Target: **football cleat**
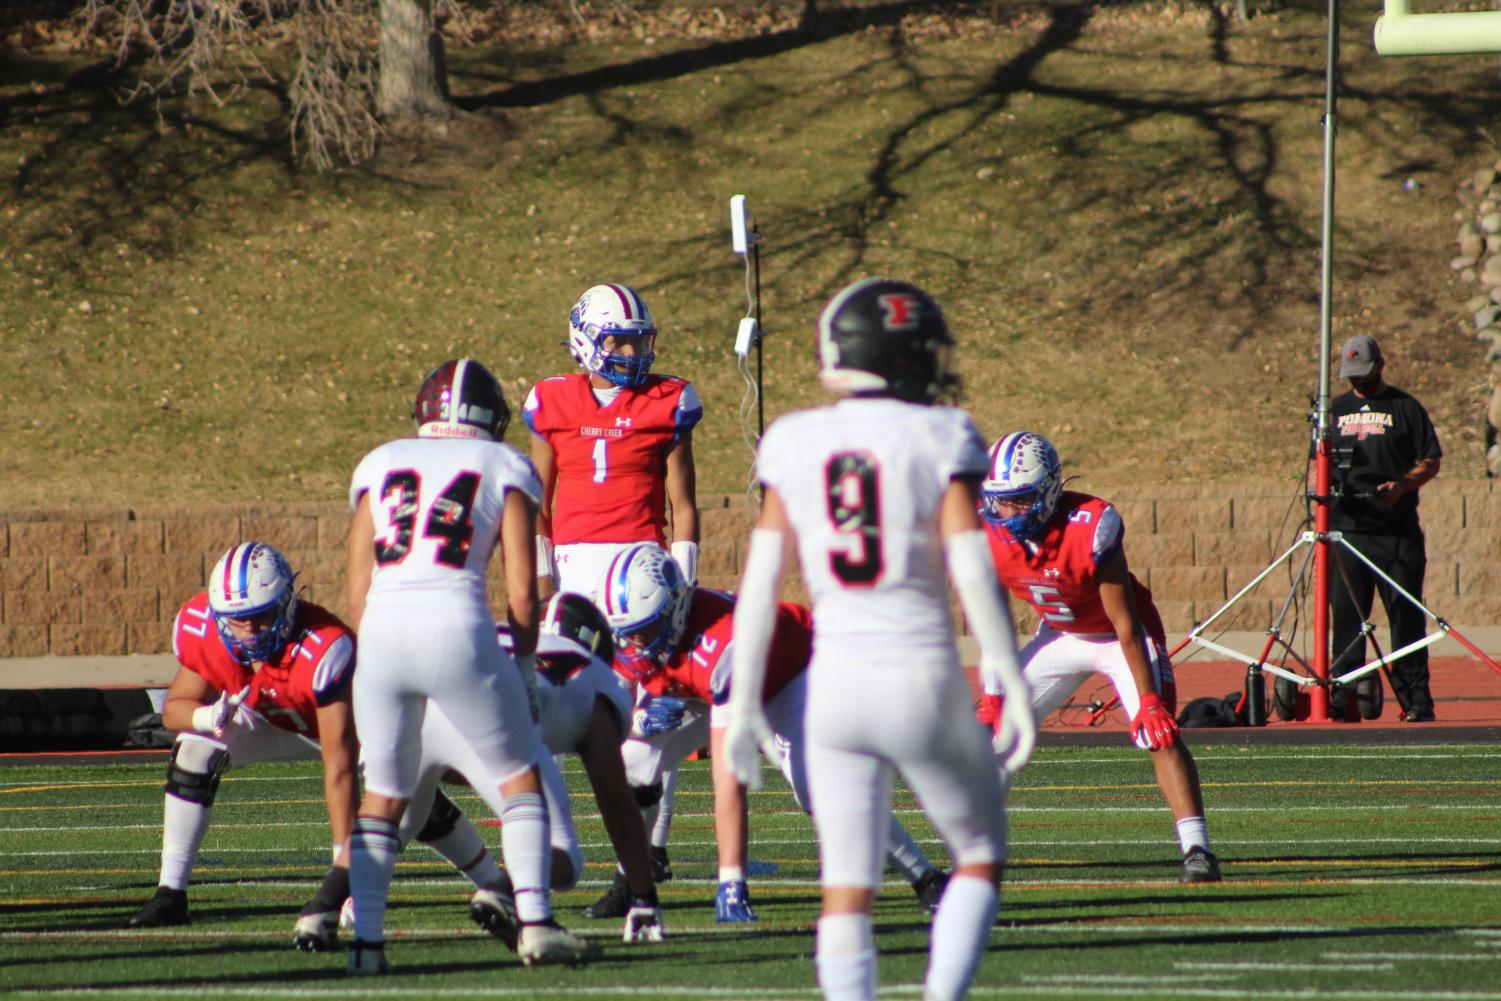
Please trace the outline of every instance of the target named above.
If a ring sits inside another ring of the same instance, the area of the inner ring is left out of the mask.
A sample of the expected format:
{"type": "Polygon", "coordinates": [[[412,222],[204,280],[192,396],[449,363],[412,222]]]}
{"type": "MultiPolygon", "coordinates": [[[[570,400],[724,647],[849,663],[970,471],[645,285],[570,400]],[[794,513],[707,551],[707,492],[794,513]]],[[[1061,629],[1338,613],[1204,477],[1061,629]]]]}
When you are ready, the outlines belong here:
{"type": "Polygon", "coordinates": [[[161,886],[139,911],[129,919],[129,926],[135,928],[178,926],[189,924],[191,920],[188,911],[186,891],[161,886]]]}
{"type": "Polygon", "coordinates": [[[558,964],[576,965],[593,958],[596,949],[590,943],[563,928],[551,918],[543,922],[523,924],[520,930],[518,953],[524,965],[535,965],[558,964]]]}
{"type": "Polygon", "coordinates": [[[653,893],[650,898],[633,897],[625,920],[622,938],[626,943],[663,941],[664,931],[660,906],[653,893]]]}
{"type": "Polygon", "coordinates": [[[352,897],[347,897],[340,909],[339,916],[338,927],[342,930],[352,930],[355,926],[355,917],[354,906],[352,897]]]}
{"type": "Polygon", "coordinates": [[[715,904],[716,923],[751,923],[759,920],[750,904],[747,883],[742,880],[721,881],[718,885],[715,904]]]}
{"type": "Polygon", "coordinates": [[[585,918],[598,919],[624,918],[630,909],[631,897],[629,886],[623,873],[617,870],[613,881],[610,886],[600,898],[586,908],[584,912],[585,918]]]}
{"type": "Polygon", "coordinates": [[[936,869],[931,869],[911,884],[922,911],[929,916],[935,915],[949,879],[949,873],[936,869]]]}
{"type": "Polygon", "coordinates": [[[649,846],[649,853],[653,882],[658,884],[672,880],[673,875],[666,847],[649,846]]]}
{"type": "Polygon", "coordinates": [[[1202,847],[1194,846],[1185,854],[1178,882],[1188,884],[1221,882],[1221,872],[1217,857],[1202,847]]]}
{"type": "Polygon", "coordinates": [[[300,951],[309,952],[323,952],[332,949],[337,943],[337,934],[340,916],[338,910],[301,915],[295,924],[292,940],[294,947],[300,951]]]}
{"type": "Polygon", "coordinates": [[[512,951],[517,951],[519,929],[513,894],[508,879],[488,888],[478,888],[471,898],[469,910],[470,918],[488,933],[499,939],[512,951]]]}
{"type": "Polygon", "coordinates": [[[356,939],[349,948],[346,973],[353,976],[362,976],[381,975],[390,971],[385,956],[383,942],[369,942],[356,939]]]}

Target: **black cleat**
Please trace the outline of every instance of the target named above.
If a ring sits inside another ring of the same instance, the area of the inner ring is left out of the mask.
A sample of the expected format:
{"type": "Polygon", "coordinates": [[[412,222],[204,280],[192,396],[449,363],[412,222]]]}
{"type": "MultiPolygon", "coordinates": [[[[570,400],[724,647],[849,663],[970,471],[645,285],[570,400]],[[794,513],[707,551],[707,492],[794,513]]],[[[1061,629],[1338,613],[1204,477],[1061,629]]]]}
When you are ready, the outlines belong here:
{"type": "Polygon", "coordinates": [[[488,933],[499,939],[514,953],[517,949],[519,928],[511,882],[503,873],[503,878],[490,887],[477,889],[471,898],[469,912],[471,919],[488,933]]]}
{"type": "Polygon", "coordinates": [[[584,916],[591,919],[617,919],[624,918],[630,910],[632,895],[624,874],[617,871],[611,885],[599,899],[585,909],[584,916]]]}
{"type": "Polygon", "coordinates": [[[1188,884],[1221,882],[1220,867],[1216,856],[1199,846],[1193,846],[1184,857],[1182,868],[1178,882],[1188,884]]]}
{"type": "Polygon", "coordinates": [[[911,885],[921,908],[925,915],[932,916],[936,914],[949,878],[949,873],[936,869],[931,869],[911,885]]]}
{"type": "Polygon", "coordinates": [[[666,848],[651,846],[649,850],[653,883],[658,884],[669,881],[673,878],[672,871],[666,848]]]}
{"type": "Polygon", "coordinates": [[[137,928],[178,926],[189,924],[191,920],[188,911],[186,891],[160,886],[155,893],[128,922],[130,927],[137,928]]]}

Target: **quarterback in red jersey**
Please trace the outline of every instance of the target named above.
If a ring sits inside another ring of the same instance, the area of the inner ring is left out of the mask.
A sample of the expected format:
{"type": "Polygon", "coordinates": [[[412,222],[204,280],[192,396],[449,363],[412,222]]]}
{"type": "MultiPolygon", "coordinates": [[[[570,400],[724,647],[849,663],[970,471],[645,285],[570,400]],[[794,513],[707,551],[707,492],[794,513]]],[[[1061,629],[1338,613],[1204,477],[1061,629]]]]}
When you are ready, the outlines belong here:
{"type": "MultiPolygon", "coordinates": [[[[599,585],[600,604],[616,638],[614,669],[646,692],[623,750],[628,775],[649,820],[664,772],[705,743],[706,729],[712,760],[719,870],[716,915],[718,922],[755,921],[744,876],[747,853],[746,787],[729,771],[722,749],[725,723],[724,705],[730,694],[735,597],[729,593],[689,585],[671,554],[658,545],[646,542],[617,554],[599,585]]],[[[778,753],[772,759],[781,769],[802,809],[808,810],[803,719],[806,697],[805,675],[813,647],[812,615],[806,607],[781,601],[775,610],[775,624],[761,694],[778,753]]],[[[932,909],[942,891],[944,875],[935,869],[893,815],[888,820],[888,859],[905,874],[925,908],[932,909]]],[[[619,878],[601,904],[624,892],[619,878]]]]}
{"type": "Polygon", "coordinates": [[[666,527],[669,503],[672,517],[672,551],[690,580],[696,579],[698,530],[691,434],[703,412],[694,386],[676,377],[650,374],[657,331],[645,303],[633,289],[620,284],[601,284],[588,288],[570,312],[568,347],[583,371],[545,379],[535,385],[524,406],[524,418],[533,435],[531,455],[545,489],[538,521],[538,572],[561,590],[592,596],[602,569],[622,546],[648,541],[667,545],[666,527]]]}
{"type": "MultiPolygon", "coordinates": [[[[999,439],[991,448],[989,473],[982,485],[982,512],[999,577],[1012,594],[1031,605],[1041,618],[1037,634],[1022,650],[1023,673],[1031,690],[1033,711],[1040,720],[1061,706],[1092,673],[1108,675],[1131,724],[1131,736],[1138,747],[1150,751],[1158,783],[1174,815],[1184,859],[1181,882],[1218,882],[1219,863],[1211,851],[1196,766],[1174,720],[1176,688],[1161,620],[1149,592],[1128,569],[1123,547],[1124,527],[1118,511],[1109,502],[1087,494],[1064,490],[1059,458],[1053,445],[1036,432],[1014,432],[999,439]]],[[[982,719],[993,719],[995,694],[987,678],[982,719]]]]}
{"type": "MultiPolygon", "coordinates": [[[[280,551],[267,544],[247,541],[231,548],[214,567],[207,592],[192,597],[178,613],[173,630],[173,649],[180,666],[165,696],[162,725],[178,734],[168,763],[160,876],[157,893],[129,920],[132,927],[163,927],[189,923],[186,888],[200,847],[208,829],[220,779],[225,770],[267,760],[321,759],[335,861],[316,895],[300,914],[292,942],[303,950],[323,950],[334,943],[339,910],[349,892],[347,847],[356,803],[357,748],[350,699],[355,647],[351,630],[327,609],[296,598],[295,576],[280,551]]],[[[431,820],[416,837],[437,850],[477,882],[496,868],[472,824],[441,795],[431,820]]],[[[479,892],[470,908],[483,901],[479,892]]]]}

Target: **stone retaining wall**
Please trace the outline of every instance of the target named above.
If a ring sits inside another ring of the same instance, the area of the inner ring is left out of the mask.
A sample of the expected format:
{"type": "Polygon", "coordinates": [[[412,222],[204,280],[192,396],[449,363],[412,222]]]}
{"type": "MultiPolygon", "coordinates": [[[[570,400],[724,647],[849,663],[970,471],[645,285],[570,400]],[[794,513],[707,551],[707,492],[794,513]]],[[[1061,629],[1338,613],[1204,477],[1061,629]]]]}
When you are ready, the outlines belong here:
{"type": "MultiPolygon", "coordinates": [[[[305,596],[342,614],[347,508],[334,503],[285,506],[115,509],[66,512],[21,511],[0,515],[0,658],[169,653],[171,621],[181,603],[203,586],[209,569],[232,542],[253,537],[282,547],[306,586],[305,596]]],[[[1179,634],[1213,611],[1294,541],[1303,510],[1295,482],[1250,481],[1237,483],[1104,486],[1080,484],[1115,500],[1127,523],[1127,554],[1133,570],[1151,588],[1170,632],[1179,634]]],[[[1426,596],[1430,606],[1460,627],[1501,624],[1501,495],[1490,480],[1452,480],[1441,477],[1423,491],[1422,514],[1427,533],[1429,561],[1426,596]]],[[[734,587],[751,521],[745,497],[736,495],[703,498],[701,575],[706,586],[734,587]]],[[[1262,629],[1286,592],[1287,574],[1280,569],[1259,593],[1217,624],[1236,629],[1262,629]]],[[[1032,615],[1017,607],[1018,626],[1030,629],[1032,615]]],[[[787,588],[788,598],[804,598],[799,581],[787,588]]],[[[498,563],[492,566],[492,587],[502,588],[498,563]]]]}

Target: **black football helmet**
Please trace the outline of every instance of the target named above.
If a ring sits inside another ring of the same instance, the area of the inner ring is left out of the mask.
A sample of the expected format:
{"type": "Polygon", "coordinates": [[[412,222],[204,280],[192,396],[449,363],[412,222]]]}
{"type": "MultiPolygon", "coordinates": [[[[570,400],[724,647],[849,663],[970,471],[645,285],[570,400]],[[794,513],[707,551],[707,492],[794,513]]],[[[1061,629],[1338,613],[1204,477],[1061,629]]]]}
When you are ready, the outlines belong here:
{"type": "Polygon", "coordinates": [[[559,592],[550,600],[540,623],[540,631],[573,640],[589,650],[608,665],[614,658],[614,646],[613,635],[603,612],[585,596],[569,592],[559,592]]]}
{"type": "Polygon", "coordinates": [[[938,304],[924,291],[911,283],[870,277],[847,286],[828,303],[817,322],[821,380],[827,389],[859,395],[887,396],[914,403],[931,404],[958,385],[958,377],[950,369],[950,355],[954,341],[938,304]]]}
{"type": "Polygon", "coordinates": [[[510,419],[510,412],[499,383],[490,371],[474,359],[462,358],[443,362],[426,377],[418,393],[413,413],[420,437],[502,439],[510,419]]]}

